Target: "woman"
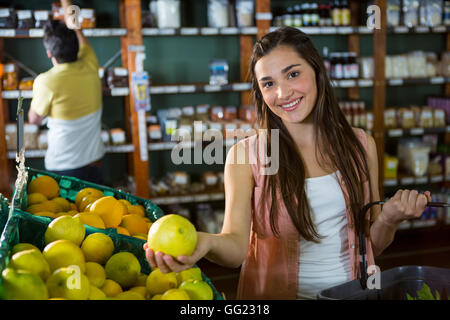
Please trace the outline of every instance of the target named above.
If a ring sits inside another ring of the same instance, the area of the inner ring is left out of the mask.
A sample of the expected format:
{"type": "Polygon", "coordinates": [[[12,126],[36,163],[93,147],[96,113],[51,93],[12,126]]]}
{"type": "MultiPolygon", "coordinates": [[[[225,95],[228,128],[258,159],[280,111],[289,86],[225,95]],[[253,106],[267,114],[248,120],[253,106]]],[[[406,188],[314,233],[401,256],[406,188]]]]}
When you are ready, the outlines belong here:
{"type": "MultiPolygon", "coordinates": [[[[222,266],[235,267],[242,265],[237,299],[314,299],[321,290],[355,279],[360,275],[358,249],[359,209],[369,202],[379,200],[377,156],[374,140],[361,129],[351,128],[339,108],[320,56],[309,37],[297,29],[286,27],[267,34],[255,44],[251,62],[252,87],[260,129],[278,129],[278,137],[267,134],[267,149],[274,151],[278,147],[278,171],[274,174],[264,174],[259,141],[260,135],[241,140],[228,153],[225,166],[225,217],[222,232],[218,234],[199,233],[196,251],[190,256],[171,257],[160,252],[154,252],[145,246],[147,259],[151,267],[159,267],[163,272],[180,271],[192,266],[203,257],[222,266]],[[256,156],[258,161],[249,161],[256,156]]],[[[430,193],[420,194],[416,191],[400,190],[381,208],[373,208],[365,223],[366,244],[368,265],[374,265],[374,255],[380,254],[392,241],[398,225],[404,220],[420,216],[431,199],[430,193]]]]}

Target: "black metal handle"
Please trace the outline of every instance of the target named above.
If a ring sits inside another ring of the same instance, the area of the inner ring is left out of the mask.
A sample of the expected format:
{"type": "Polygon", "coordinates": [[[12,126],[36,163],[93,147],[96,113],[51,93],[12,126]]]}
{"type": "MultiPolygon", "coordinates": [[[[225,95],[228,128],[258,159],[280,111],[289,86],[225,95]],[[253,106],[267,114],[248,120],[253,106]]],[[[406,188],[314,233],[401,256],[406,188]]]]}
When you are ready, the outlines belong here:
{"type": "MultiPolygon", "coordinates": [[[[372,207],[376,205],[382,205],[386,203],[386,201],[375,201],[377,202],[372,202],[364,206],[361,210],[359,214],[360,222],[359,234],[358,235],[359,241],[360,263],[360,272],[361,274],[360,283],[363,290],[367,289],[367,282],[368,276],[367,271],[366,248],[365,235],[364,231],[365,223],[365,217],[368,210],[372,207]]],[[[450,207],[450,203],[440,202],[428,202],[426,207],[450,207]]]]}

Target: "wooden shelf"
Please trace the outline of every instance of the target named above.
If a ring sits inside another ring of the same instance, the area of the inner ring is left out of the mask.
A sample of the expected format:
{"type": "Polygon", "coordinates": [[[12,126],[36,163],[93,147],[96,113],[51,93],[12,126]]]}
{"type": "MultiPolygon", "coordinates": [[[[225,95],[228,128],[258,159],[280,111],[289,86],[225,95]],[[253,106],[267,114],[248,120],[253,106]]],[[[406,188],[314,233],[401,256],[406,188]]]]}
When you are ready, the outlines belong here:
{"type": "MultiPolygon", "coordinates": [[[[44,34],[44,30],[41,28],[37,29],[0,29],[0,38],[43,38],[44,34]]],[[[87,37],[121,37],[127,35],[127,30],[124,28],[94,28],[90,29],[82,29],[83,34],[87,37]]]]}
{"type": "Polygon", "coordinates": [[[196,36],[235,35],[256,35],[258,30],[257,27],[245,27],[241,28],[235,27],[217,28],[203,27],[184,27],[182,28],[142,28],[142,36],[196,36]]]}
{"type": "MultiPolygon", "coordinates": [[[[126,144],[124,145],[111,145],[105,146],[105,149],[106,153],[130,153],[134,152],[134,146],[131,144],[126,144]]],[[[25,153],[25,158],[44,158],[47,150],[43,149],[39,149],[37,150],[26,150],[25,153]]],[[[16,157],[16,151],[8,151],[7,154],[8,159],[15,159],[16,157]]]]}
{"type": "MultiPolygon", "coordinates": [[[[369,34],[373,34],[373,29],[370,29],[366,26],[331,26],[329,27],[298,27],[296,28],[302,31],[309,35],[347,35],[356,34],[360,35],[369,34]]],[[[400,26],[396,27],[391,27],[386,29],[387,34],[415,34],[438,33],[445,33],[449,32],[450,28],[449,26],[439,26],[433,27],[421,26],[413,27],[400,26]]],[[[271,27],[269,31],[275,31],[280,27],[271,27]]]]}
{"type": "Polygon", "coordinates": [[[435,134],[446,133],[450,132],[450,125],[445,126],[447,127],[433,128],[425,128],[397,129],[390,129],[386,131],[386,137],[393,138],[407,136],[420,136],[426,134],[435,134]]]}
{"type": "Polygon", "coordinates": [[[426,185],[436,183],[441,183],[445,181],[450,181],[450,176],[438,175],[434,176],[430,176],[420,177],[406,176],[396,179],[385,179],[384,182],[384,187],[395,187],[399,186],[418,185],[426,185]]]}
{"type": "MultiPolygon", "coordinates": [[[[196,142],[194,141],[183,141],[177,142],[172,141],[170,142],[149,142],[149,151],[167,151],[172,150],[175,146],[180,145],[184,148],[193,148],[197,145],[198,146],[203,146],[203,142],[201,141],[196,142]]],[[[224,147],[230,147],[237,143],[236,142],[235,139],[225,139],[223,142],[224,147]]]]}
{"type": "Polygon", "coordinates": [[[194,203],[214,201],[223,201],[225,198],[225,194],[222,192],[216,192],[214,193],[203,193],[190,195],[168,196],[160,197],[156,197],[150,198],[150,201],[158,205],[164,205],[184,203],[194,203]]]}
{"type": "MultiPolygon", "coordinates": [[[[2,97],[3,99],[12,100],[18,99],[20,94],[25,99],[31,99],[33,98],[33,94],[32,90],[10,90],[6,91],[2,91],[2,97]]],[[[130,91],[128,87],[124,87],[122,88],[118,88],[108,89],[103,91],[104,96],[128,96],[130,91]]]]}
{"type": "Polygon", "coordinates": [[[231,91],[238,92],[247,91],[251,89],[251,83],[230,83],[232,84],[220,85],[198,84],[174,85],[152,86],[150,88],[150,94],[155,95],[167,94],[188,93],[200,93],[223,92],[227,92],[231,91]]]}

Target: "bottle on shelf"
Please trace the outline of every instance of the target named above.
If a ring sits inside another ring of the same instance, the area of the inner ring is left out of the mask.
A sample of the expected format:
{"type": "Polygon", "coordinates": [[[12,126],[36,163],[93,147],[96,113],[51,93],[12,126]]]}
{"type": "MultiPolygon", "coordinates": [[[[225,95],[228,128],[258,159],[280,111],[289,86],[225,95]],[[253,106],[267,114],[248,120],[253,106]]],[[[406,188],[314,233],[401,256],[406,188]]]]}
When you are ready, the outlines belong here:
{"type": "Polygon", "coordinates": [[[341,3],[341,25],[344,26],[350,26],[351,24],[351,13],[348,1],[346,0],[342,0],[341,3]]]}
{"type": "Polygon", "coordinates": [[[302,13],[303,26],[307,26],[305,27],[311,26],[311,11],[310,4],[308,3],[303,3],[301,6],[301,7],[303,14],[302,13]]]}
{"type": "Polygon", "coordinates": [[[311,16],[310,14],[311,22],[311,26],[315,26],[313,27],[319,26],[320,15],[319,14],[318,4],[317,3],[313,3],[310,5],[311,11],[311,16]]]}
{"type": "Polygon", "coordinates": [[[295,5],[293,9],[293,26],[297,27],[301,27],[303,23],[302,13],[301,6],[302,5],[295,5]]]}
{"type": "Polygon", "coordinates": [[[332,22],[334,26],[340,26],[342,21],[342,16],[341,5],[339,0],[334,0],[331,7],[332,7],[332,22]]]}
{"type": "Polygon", "coordinates": [[[331,63],[329,57],[329,51],[328,47],[325,46],[323,49],[323,61],[328,77],[331,77],[331,63]]]}

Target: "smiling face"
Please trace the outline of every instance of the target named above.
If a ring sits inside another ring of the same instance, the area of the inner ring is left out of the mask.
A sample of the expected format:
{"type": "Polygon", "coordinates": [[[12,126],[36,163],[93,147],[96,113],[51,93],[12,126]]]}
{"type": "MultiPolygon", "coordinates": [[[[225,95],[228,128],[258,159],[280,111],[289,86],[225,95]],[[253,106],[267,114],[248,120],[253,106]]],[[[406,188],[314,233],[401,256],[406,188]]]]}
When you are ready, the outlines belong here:
{"type": "Polygon", "coordinates": [[[301,58],[295,49],[289,46],[278,46],[269,53],[257,61],[255,65],[254,71],[263,100],[273,113],[280,117],[283,122],[296,123],[301,123],[312,122],[312,111],[316,103],[317,97],[317,91],[316,78],[314,70],[303,58],[301,58]]]}

